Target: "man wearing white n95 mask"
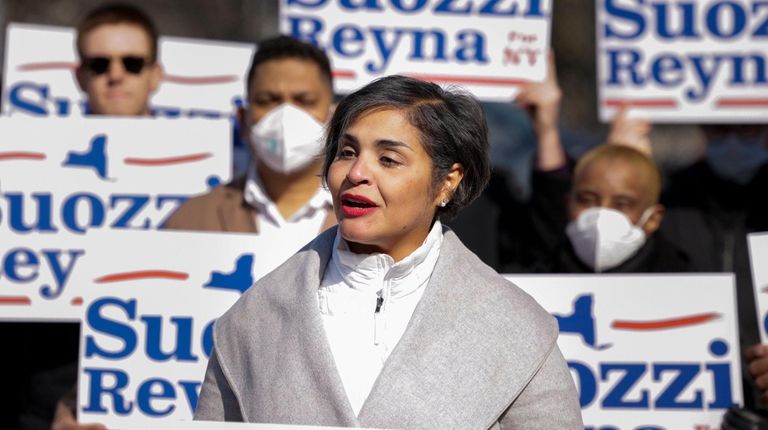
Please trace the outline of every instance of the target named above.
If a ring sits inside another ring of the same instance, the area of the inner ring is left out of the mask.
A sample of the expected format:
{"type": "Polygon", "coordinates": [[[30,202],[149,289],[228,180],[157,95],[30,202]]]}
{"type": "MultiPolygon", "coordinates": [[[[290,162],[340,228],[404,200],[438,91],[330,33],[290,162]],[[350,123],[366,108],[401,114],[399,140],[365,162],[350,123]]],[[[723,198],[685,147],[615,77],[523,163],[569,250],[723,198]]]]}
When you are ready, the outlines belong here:
{"type": "Polygon", "coordinates": [[[188,200],[168,221],[164,227],[171,229],[246,232],[276,238],[285,246],[286,258],[326,228],[336,223],[329,193],[321,187],[320,177],[323,125],[330,115],[333,97],[333,87],[329,60],[323,52],[312,45],[284,36],[279,36],[262,41],[254,55],[247,79],[247,106],[239,112],[240,121],[243,138],[249,143],[252,161],[246,175],[216,188],[207,194],[188,200]]]}
{"type": "Polygon", "coordinates": [[[658,168],[649,156],[631,147],[610,144],[600,146],[586,153],[577,163],[573,177],[573,187],[568,199],[569,223],[566,228],[567,240],[555,257],[553,271],[574,273],[585,272],[685,272],[690,270],[687,256],[658,233],[665,209],[658,203],[661,186],[661,178],[658,168]]]}

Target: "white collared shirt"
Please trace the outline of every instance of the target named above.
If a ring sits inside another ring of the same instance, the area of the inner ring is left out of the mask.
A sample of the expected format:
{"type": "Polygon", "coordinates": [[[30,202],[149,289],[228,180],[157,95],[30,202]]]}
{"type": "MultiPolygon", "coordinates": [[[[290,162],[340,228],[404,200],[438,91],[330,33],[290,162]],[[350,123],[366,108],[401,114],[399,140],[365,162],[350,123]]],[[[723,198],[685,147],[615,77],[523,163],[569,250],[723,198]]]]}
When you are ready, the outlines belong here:
{"type": "Polygon", "coordinates": [[[386,360],[402,336],[422,295],[434,269],[439,254],[443,236],[441,223],[436,221],[422,245],[406,258],[397,263],[387,254],[356,254],[349,251],[346,243],[337,232],[331,259],[325,271],[318,294],[320,310],[325,330],[336,365],[352,408],[358,415],[386,360]]]}
{"type": "Polygon", "coordinates": [[[288,219],[284,218],[275,204],[267,194],[253,164],[249,167],[244,190],[244,198],[247,203],[257,210],[255,222],[258,227],[258,234],[270,243],[281,244],[275,248],[275,252],[285,252],[285,260],[318,235],[326,220],[329,208],[332,207],[332,199],[329,191],[321,186],[306,205],[301,208],[288,219]]]}

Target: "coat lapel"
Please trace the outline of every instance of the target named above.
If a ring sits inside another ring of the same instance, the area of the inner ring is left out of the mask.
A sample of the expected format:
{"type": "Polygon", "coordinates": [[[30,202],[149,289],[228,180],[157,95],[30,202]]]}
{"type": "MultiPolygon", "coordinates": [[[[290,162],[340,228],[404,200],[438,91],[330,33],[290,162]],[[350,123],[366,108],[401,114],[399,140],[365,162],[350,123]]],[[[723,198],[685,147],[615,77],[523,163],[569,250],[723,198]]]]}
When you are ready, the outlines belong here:
{"type": "Polygon", "coordinates": [[[317,300],[317,292],[330,257],[336,229],[332,229],[333,235],[328,232],[323,235],[330,240],[322,245],[328,251],[310,254],[312,260],[309,264],[305,264],[303,272],[298,278],[303,284],[297,286],[301,293],[296,303],[300,303],[296,314],[301,316],[297,335],[301,337],[303,348],[299,351],[294,351],[306,357],[307,367],[311,372],[307,377],[317,378],[316,390],[310,395],[324,398],[332,410],[335,417],[338,421],[338,425],[360,427],[360,424],[350,404],[329,345],[325,331],[317,300]]]}
{"type": "Polygon", "coordinates": [[[555,334],[539,335],[528,319],[525,309],[533,300],[503,279],[464,247],[451,231],[446,231],[441,253],[423,297],[416,309],[407,329],[387,361],[358,417],[363,426],[382,428],[489,428],[510,405],[538,369],[554,341],[555,334]],[[522,309],[521,319],[514,314],[522,309]]]}
{"type": "Polygon", "coordinates": [[[336,229],[327,231],[281,266],[261,280],[247,292],[240,309],[248,320],[227,318],[223,324],[235,323],[243,326],[235,332],[247,335],[228,340],[227,346],[236,358],[229,365],[235,368],[246,366],[235,378],[240,379],[237,397],[243,402],[244,420],[254,422],[306,424],[359,427],[359,423],[348,400],[325,334],[316,295],[328,260],[336,229]],[[242,351],[235,351],[240,346],[244,346],[242,351]]]}

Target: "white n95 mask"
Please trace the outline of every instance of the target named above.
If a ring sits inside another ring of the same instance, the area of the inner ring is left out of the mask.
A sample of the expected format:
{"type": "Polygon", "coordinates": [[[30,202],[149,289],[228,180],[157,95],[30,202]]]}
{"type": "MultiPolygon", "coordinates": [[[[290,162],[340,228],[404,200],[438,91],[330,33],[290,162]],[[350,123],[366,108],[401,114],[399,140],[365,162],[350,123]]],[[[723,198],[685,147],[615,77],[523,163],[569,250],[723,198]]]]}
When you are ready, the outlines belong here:
{"type": "Polygon", "coordinates": [[[290,104],[283,104],[269,112],[257,123],[251,127],[250,143],[258,159],[262,161],[273,170],[285,174],[292,173],[307,166],[321,153],[323,145],[323,125],[308,113],[290,104]]]}
{"type": "Polygon", "coordinates": [[[646,208],[637,225],[632,224],[628,217],[621,212],[613,209],[600,207],[594,207],[584,210],[578,217],[567,225],[566,232],[569,239],[578,258],[597,273],[616,267],[631,257],[645,244],[646,238],[645,233],[640,226],[644,225],[653,213],[653,207],[646,208]]]}

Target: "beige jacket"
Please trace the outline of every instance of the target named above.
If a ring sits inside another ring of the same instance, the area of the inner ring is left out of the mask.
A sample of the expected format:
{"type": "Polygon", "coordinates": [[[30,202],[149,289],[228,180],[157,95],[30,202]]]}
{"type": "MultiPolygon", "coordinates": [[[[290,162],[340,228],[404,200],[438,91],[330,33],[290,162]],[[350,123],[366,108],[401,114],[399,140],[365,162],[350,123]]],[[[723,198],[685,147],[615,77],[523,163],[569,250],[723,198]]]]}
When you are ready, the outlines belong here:
{"type": "MultiPolygon", "coordinates": [[[[171,215],[162,228],[174,230],[213,231],[225,232],[258,233],[258,227],[256,223],[256,209],[249,205],[244,198],[245,176],[242,176],[227,184],[218,186],[206,194],[189,199],[171,215]]],[[[320,231],[323,231],[336,224],[336,219],[330,205],[326,219],[320,231]]]]}

